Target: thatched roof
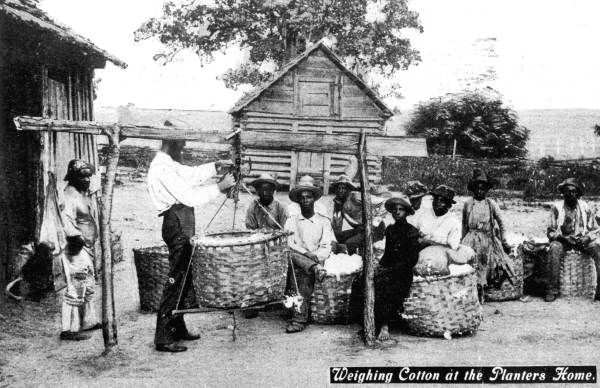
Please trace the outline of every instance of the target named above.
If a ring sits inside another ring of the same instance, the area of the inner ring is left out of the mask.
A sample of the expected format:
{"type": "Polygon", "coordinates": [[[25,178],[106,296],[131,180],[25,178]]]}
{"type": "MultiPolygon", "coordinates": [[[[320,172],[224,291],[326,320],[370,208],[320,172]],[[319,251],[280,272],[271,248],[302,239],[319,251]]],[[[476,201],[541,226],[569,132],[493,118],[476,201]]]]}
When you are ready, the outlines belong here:
{"type": "Polygon", "coordinates": [[[231,114],[237,114],[247,106],[291,70],[316,50],[320,50],[343,72],[352,80],[356,83],[359,88],[368,96],[383,113],[387,117],[391,117],[393,113],[382,100],[378,97],[374,91],[367,86],[361,78],[345,66],[340,58],[329,48],[321,41],[309,47],[301,54],[294,58],[277,72],[272,79],[256,89],[238,101],[235,105],[229,112],[231,114]]]}
{"type": "Polygon", "coordinates": [[[37,2],[30,0],[0,0],[0,13],[4,14],[18,21],[42,30],[53,35],[61,41],[77,46],[81,51],[99,56],[122,68],[126,68],[127,64],[104,50],[98,47],[92,42],[71,30],[70,28],[60,23],[53,19],[46,13],[37,7],[37,2]]]}

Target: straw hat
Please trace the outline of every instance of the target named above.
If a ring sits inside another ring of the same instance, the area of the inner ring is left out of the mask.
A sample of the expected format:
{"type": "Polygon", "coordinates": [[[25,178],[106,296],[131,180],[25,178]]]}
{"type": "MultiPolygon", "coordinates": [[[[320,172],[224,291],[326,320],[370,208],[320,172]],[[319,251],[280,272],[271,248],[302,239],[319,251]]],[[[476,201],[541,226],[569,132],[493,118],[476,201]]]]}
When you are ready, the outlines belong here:
{"type": "Polygon", "coordinates": [[[392,212],[392,208],[394,204],[399,204],[404,207],[407,212],[409,215],[413,215],[415,213],[413,208],[408,197],[405,195],[401,194],[390,198],[385,202],[385,208],[388,212],[392,212]]]}
{"type": "Polygon", "coordinates": [[[454,200],[455,192],[453,189],[446,185],[439,185],[439,186],[434,189],[435,190],[430,191],[431,196],[438,196],[444,198],[453,204],[457,203],[454,200]]]}
{"type": "Polygon", "coordinates": [[[278,184],[277,183],[276,179],[271,174],[267,173],[262,173],[259,177],[249,184],[255,188],[257,188],[260,184],[265,183],[267,183],[272,185],[274,189],[277,189],[278,184]]]}
{"type": "Polygon", "coordinates": [[[353,183],[350,177],[344,174],[343,174],[339,176],[337,180],[332,183],[331,182],[331,187],[332,191],[335,191],[337,186],[340,185],[346,185],[350,191],[357,191],[358,187],[353,183]]]}
{"type": "Polygon", "coordinates": [[[303,191],[310,191],[313,193],[315,201],[319,199],[322,195],[321,189],[314,185],[314,179],[307,175],[301,177],[301,178],[296,186],[291,190],[289,194],[289,198],[294,202],[299,202],[298,198],[299,194],[303,191]]]}

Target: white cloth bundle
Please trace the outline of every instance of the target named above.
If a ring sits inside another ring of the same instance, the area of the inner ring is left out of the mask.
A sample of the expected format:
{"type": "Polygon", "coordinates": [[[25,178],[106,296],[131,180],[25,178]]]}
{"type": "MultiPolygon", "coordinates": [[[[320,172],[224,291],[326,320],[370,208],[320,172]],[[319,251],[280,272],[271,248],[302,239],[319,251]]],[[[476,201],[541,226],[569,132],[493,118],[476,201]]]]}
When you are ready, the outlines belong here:
{"type": "Polygon", "coordinates": [[[362,257],[356,254],[350,255],[341,253],[339,254],[331,254],[328,259],[324,263],[324,268],[328,275],[336,276],[339,281],[341,275],[351,274],[356,272],[362,269],[362,264],[363,262],[362,257]]]}

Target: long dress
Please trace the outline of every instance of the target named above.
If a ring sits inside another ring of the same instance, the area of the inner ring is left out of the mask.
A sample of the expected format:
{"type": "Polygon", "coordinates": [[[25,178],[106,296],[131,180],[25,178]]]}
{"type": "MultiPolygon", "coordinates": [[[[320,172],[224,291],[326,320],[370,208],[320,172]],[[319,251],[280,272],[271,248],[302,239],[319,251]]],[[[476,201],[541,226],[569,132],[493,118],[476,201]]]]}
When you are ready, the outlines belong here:
{"type": "Polygon", "coordinates": [[[505,241],[505,236],[504,225],[498,205],[492,200],[487,198],[480,201],[471,198],[465,202],[463,213],[463,237],[461,243],[472,248],[476,254],[476,266],[478,277],[478,284],[482,286],[487,286],[489,282],[496,283],[500,282],[503,275],[502,264],[508,262],[509,258],[503,249],[503,241],[505,241]]]}

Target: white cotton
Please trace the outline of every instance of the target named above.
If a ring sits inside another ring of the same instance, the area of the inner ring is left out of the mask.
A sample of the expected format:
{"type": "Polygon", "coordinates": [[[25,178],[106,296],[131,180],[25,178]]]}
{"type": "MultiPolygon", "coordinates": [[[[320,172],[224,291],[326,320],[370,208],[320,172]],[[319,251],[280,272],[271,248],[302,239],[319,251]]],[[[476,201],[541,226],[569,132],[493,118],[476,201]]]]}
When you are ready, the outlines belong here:
{"type": "Polygon", "coordinates": [[[336,276],[339,280],[340,275],[352,274],[362,269],[362,257],[356,254],[350,255],[352,256],[342,253],[338,254],[331,254],[328,259],[324,263],[324,268],[328,275],[336,276]]]}
{"type": "Polygon", "coordinates": [[[455,276],[464,274],[470,272],[473,268],[468,264],[457,265],[455,264],[450,264],[448,267],[451,276],[455,276]]]}
{"type": "Polygon", "coordinates": [[[545,244],[549,242],[548,238],[545,236],[543,237],[532,237],[528,240],[536,244],[545,244]]]}
{"type": "Polygon", "coordinates": [[[507,233],[506,234],[506,239],[507,243],[511,246],[517,246],[521,244],[528,239],[527,238],[524,234],[521,233],[509,232],[507,233]]]}

